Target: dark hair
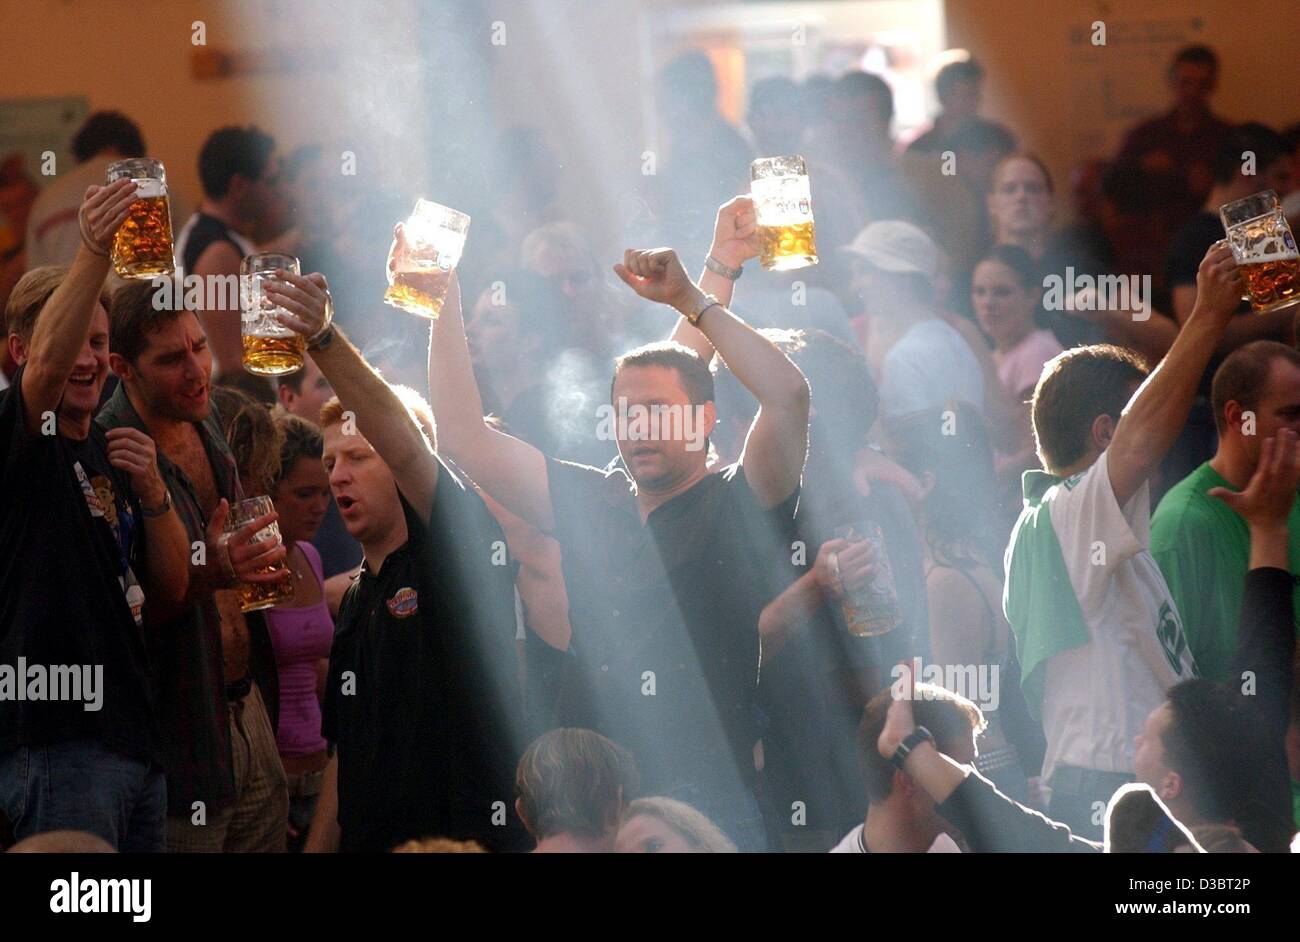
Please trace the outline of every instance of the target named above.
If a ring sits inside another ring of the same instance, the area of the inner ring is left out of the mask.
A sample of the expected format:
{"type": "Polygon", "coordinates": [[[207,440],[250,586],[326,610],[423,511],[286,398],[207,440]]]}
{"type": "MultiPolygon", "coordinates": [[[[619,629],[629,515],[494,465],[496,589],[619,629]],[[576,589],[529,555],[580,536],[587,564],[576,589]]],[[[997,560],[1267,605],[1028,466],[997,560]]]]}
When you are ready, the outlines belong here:
{"type": "Polygon", "coordinates": [[[700,405],[714,400],[714,379],[709,367],[696,352],[681,344],[673,341],[661,341],[640,346],[618,357],[610,389],[610,398],[612,402],[614,385],[620,373],[627,367],[639,367],[658,366],[676,370],[680,381],[692,405],[700,405]]]}
{"type": "Polygon", "coordinates": [[[969,60],[952,62],[942,67],[937,74],[935,80],[936,93],[941,103],[947,102],[956,85],[965,82],[978,84],[984,79],[984,70],[974,58],[969,60]]]}
{"type": "Polygon", "coordinates": [[[1226,137],[1214,156],[1211,168],[1214,181],[1219,184],[1231,183],[1241,173],[1243,154],[1248,152],[1254,155],[1256,172],[1260,172],[1281,158],[1289,157],[1292,149],[1283,136],[1269,126],[1256,122],[1248,122],[1234,127],[1226,137]]]}
{"type": "Polygon", "coordinates": [[[123,114],[115,111],[102,111],[90,115],[73,138],[71,146],[74,158],[81,163],[110,148],[125,158],[146,156],[145,144],[138,126],[123,114]]]}
{"type": "Polygon", "coordinates": [[[1031,406],[1032,421],[1038,455],[1047,471],[1056,474],[1075,463],[1085,454],[1093,422],[1100,415],[1120,416],[1131,395],[1131,387],[1145,379],[1148,371],[1142,360],[1132,351],[1110,344],[1097,344],[1074,348],[1056,356],[1046,364],[1034,391],[1031,406]]]}
{"type": "Polygon", "coordinates": [[[1199,818],[1211,823],[1233,822],[1248,803],[1250,791],[1249,779],[1256,772],[1255,763],[1249,762],[1245,747],[1252,739],[1245,725],[1238,691],[1200,677],[1182,682],[1170,688],[1166,695],[1172,719],[1161,736],[1167,767],[1181,776],[1185,784],[1183,796],[1199,818]]]}
{"type": "Polygon", "coordinates": [[[174,282],[171,303],[162,303],[164,292],[151,280],[130,281],[113,294],[109,310],[110,332],[110,351],[119,354],[133,365],[149,344],[148,335],[175,321],[186,309],[180,301],[180,282],[174,282]]]}
{"type": "MultiPolygon", "coordinates": [[[[969,700],[941,687],[919,682],[915,684],[915,696],[912,705],[916,725],[925,727],[933,734],[938,751],[950,755],[961,746],[974,743],[975,738],[987,726],[981,710],[969,700]]],[[[893,696],[892,686],[880,692],[866,705],[858,730],[859,756],[869,801],[874,804],[884,801],[892,792],[895,766],[879,752],[878,743],[893,696]]]]}
{"type": "Polygon", "coordinates": [[[1104,830],[1106,853],[1170,853],[1182,847],[1198,847],[1193,838],[1168,812],[1148,785],[1129,782],[1113,794],[1107,806],[1104,830]]]}
{"type": "Polygon", "coordinates": [[[277,406],[271,413],[272,420],[281,437],[279,461],[279,470],[274,483],[278,484],[286,476],[291,473],[298,460],[303,458],[319,461],[323,454],[323,434],[318,426],[277,406]]]}
{"type": "Polygon", "coordinates": [[[1232,352],[1217,368],[1212,379],[1211,399],[1216,428],[1221,437],[1227,431],[1227,423],[1224,412],[1227,403],[1235,401],[1245,410],[1255,410],[1266,389],[1273,362],[1280,359],[1300,368],[1300,352],[1285,344],[1270,340],[1259,340],[1247,344],[1232,352]]]}
{"type": "Polygon", "coordinates": [[[1180,48],[1175,54],[1170,63],[1170,73],[1176,70],[1179,64],[1191,64],[1208,66],[1217,74],[1219,67],[1219,60],[1217,54],[1208,46],[1201,44],[1195,44],[1180,48]]]}
{"type": "Polygon", "coordinates": [[[560,728],[545,733],[530,744],[519,761],[516,771],[515,784],[521,814],[537,840],[559,833],[569,833],[586,837],[598,837],[619,824],[623,803],[630,801],[638,785],[638,775],[632,755],[624,748],[589,729],[560,728]]]}
{"type": "Polygon", "coordinates": [[[1001,551],[1006,542],[1006,533],[1000,529],[997,500],[997,480],[994,468],[994,453],[987,434],[985,423],[976,407],[960,401],[949,408],[936,408],[889,419],[885,430],[890,450],[902,466],[916,475],[929,471],[934,477],[934,486],[923,500],[926,539],[937,563],[960,567],[973,562],[999,568],[1001,551]],[[974,559],[962,549],[963,544],[973,545],[979,556],[974,559]]]}
{"type": "Polygon", "coordinates": [[[245,128],[231,126],[222,128],[212,133],[203,145],[199,157],[199,173],[205,195],[213,199],[221,199],[227,194],[232,179],[237,173],[250,181],[257,181],[267,169],[275,145],[273,137],[252,126],[245,128]]]}
{"type": "Polygon", "coordinates": [[[994,246],[977,259],[976,266],[985,261],[994,261],[1002,264],[1012,271],[1018,283],[1027,291],[1040,291],[1042,287],[1039,267],[1025,250],[1018,245],[1000,244],[994,246]]]}
{"type": "Polygon", "coordinates": [[[788,354],[807,380],[816,414],[812,421],[813,435],[824,434],[828,443],[839,442],[853,450],[865,444],[867,433],[876,419],[879,403],[878,391],[865,358],[845,342],[821,330],[802,331],[802,344],[788,354]]]}
{"type": "Polygon", "coordinates": [[[887,127],[894,116],[893,92],[883,78],[875,74],[861,71],[852,71],[843,75],[833,83],[831,94],[837,98],[870,97],[874,99],[879,117],[887,127]]]}
{"type": "Polygon", "coordinates": [[[683,52],[668,62],[659,72],[658,87],[667,108],[706,114],[716,111],[717,81],[712,62],[703,51],[691,49],[683,52]]]}
{"type": "Polygon", "coordinates": [[[214,381],[221,386],[235,390],[268,408],[275,406],[279,399],[271,378],[250,373],[239,368],[224,371],[214,381]]]}

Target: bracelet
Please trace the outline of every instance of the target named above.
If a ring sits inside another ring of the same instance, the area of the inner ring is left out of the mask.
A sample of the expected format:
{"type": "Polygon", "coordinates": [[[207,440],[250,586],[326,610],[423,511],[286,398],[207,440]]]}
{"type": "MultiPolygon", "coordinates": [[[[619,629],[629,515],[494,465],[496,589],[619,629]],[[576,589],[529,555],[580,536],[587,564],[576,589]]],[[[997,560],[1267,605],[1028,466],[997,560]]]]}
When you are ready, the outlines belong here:
{"type": "Polygon", "coordinates": [[[697,301],[692,306],[687,312],[683,312],[683,315],[692,326],[697,326],[704,312],[713,306],[721,304],[716,296],[706,293],[697,301]]]}
{"type": "Polygon", "coordinates": [[[731,267],[726,265],[718,260],[710,254],[706,257],[705,266],[708,270],[712,271],[734,282],[743,274],[743,267],[731,267]]]}
{"type": "Polygon", "coordinates": [[[901,742],[889,760],[898,769],[903,769],[907,756],[918,746],[923,742],[928,741],[933,744],[934,738],[931,732],[924,726],[917,726],[915,730],[901,742]]]}
{"type": "Polygon", "coordinates": [[[90,237],[87,232],[84,206],[78,209],[78,219],[80,235],[83,243],[90,252],[98,257],[105,258],[109,257],[110,252],[99,247],[90,237]]]}
{"type": "Polygon", "coordinates": [[[165,489],[164,494],[164,498],[160,506],[156,508],[150,508],[141,503],[140,506],[141,515],[147,519],[155,519],[166,515],[170,510],[172,506],[172,502],[170,491],[165,489]]]}
{"type": "Polygon", "coordinates": [[[328,348],[333,342],[335,335],[333,324],[333,308],[332,299],[327,292],[325,321],[320,329],[308,339],[307,346],[309,350],[323,350],[328,348]]]}

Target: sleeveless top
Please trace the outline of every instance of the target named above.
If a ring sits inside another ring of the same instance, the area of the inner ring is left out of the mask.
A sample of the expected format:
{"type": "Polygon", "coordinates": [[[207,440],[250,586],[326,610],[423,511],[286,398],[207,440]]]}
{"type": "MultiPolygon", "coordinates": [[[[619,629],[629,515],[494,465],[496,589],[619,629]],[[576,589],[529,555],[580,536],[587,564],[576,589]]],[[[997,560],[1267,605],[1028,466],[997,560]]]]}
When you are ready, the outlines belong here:
{"type": "Polygon", "coordinates": [[[315,548],[306,542],[298,541],[296,545],[306,557],[316,578],[322,584],[322,599],[314,605],[300,608],[279,607],[266,610],[265,619],[274,651],[279,676],[280,698],[277,744],[280,754],[285,757],[308,756],[324,750],[327,744],[321,733],[321,709],[317,694],[317,663],[330,656],[334,627],[324,596],[321,560],[315,548]]]}
{"type": "Polygon", "coordinates": [[[176,238],[175,247],[176,262],[181,274],[187,274],[192,271],[205,250],[212,244],[218,242],[228,242],[235,246],[242,257],[254,253],[257,247],[219,219],[201,212],[195,212],[182,228],[176,238]]]}

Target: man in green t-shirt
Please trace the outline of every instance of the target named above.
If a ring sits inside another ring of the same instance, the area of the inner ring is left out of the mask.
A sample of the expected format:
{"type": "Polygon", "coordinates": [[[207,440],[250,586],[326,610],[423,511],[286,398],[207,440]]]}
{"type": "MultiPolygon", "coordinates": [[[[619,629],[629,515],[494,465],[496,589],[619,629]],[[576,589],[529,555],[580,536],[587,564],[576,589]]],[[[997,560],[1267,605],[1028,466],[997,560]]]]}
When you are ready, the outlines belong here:
{"type": "MultiPolygon", "coordinates": [[[[1245,487],[1258,464],[1261,443],[1285,427],[1300,432],[1300,353],[1281,343],[1260,339],[1236,350],[1224,360],[1213,376],[1212,401],[1219,440],[1216,454],[1176,485],[1162,499],[1151,523],[1151,550],[1175,600],[1194,659],[1203,677],[1222,682],[1241,682],[1229,676],[1231,659],[1236,645],[1243,583],[1249,563],[1249,533],[1246,521],[1215,495],[1215,489],[1238,491],[1245,487]]],[[[1300,497],[1290,512],[1289,569],[1300,573],[1300,497]]],[[[1300,593],[1296,594],[1296,614],[1300,619],[1300,593]]]]}

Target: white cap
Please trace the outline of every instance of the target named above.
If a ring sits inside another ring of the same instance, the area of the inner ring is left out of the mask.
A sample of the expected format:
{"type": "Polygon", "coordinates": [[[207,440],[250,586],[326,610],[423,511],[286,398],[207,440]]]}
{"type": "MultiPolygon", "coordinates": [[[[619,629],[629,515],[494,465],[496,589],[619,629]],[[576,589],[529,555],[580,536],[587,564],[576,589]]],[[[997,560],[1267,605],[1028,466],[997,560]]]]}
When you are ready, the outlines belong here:
{"type": "Polygon", "coordinates": [[[871,222],[858,233],[851,244],[840,248],[842,252],[861,258],[874,267],[883,271],[898,273],[917,273],[933,279],[938,270],[938,249],[928,235],[913,224],[896,220],[871,222]]]}

